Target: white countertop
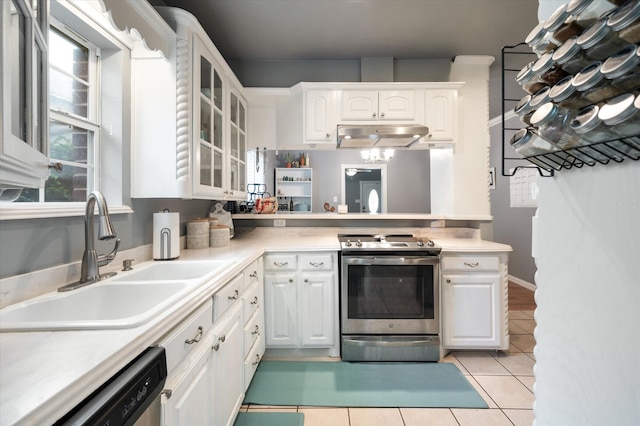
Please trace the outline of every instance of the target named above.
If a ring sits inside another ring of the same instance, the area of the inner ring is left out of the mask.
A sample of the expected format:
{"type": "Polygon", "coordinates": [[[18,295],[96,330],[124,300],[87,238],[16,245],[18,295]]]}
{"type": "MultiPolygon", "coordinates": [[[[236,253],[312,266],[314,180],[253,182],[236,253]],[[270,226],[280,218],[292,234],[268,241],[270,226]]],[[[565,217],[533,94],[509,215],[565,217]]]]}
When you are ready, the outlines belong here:
{"type": "MultiPolygon", "coordinates": [[[[201,304],[210,298],[212,294],[265,252],[290,251],[339,251],[337,233],[362,232],[379,232],[370,228],[265,228],[238,230],[228,247],[197,250],[182,250],[180,260],[204,259],[209,258],[228,261],[232,266],[224,270],[212,280],[195,287],[193,292],[151,321],[141,326],[131,329],[40,332],[0,332],[0,425],[27,424],[49,424],[58,419],[145,349],[159,341],[175,325],[201,304]]],[[[509,252],[511,246],[480,240],[476,237],[458,238],[439,230],[394,229],[394,231],[416,231],[431,236],[444,252],[509,252]]]]}

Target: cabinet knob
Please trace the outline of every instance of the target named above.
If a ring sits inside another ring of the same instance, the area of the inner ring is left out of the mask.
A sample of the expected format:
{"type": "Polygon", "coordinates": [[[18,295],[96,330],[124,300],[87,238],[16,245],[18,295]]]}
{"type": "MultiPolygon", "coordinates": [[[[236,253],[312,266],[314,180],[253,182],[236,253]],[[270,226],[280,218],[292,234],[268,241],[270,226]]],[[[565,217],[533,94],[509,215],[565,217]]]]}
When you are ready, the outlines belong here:
{"type": "Polygon", "coordinates": [[[331,136],[331,134],[330,133],[326,133],[326,137],[328,140],[331,136]]]}
{"type": "Polygon", "coordinates": [[[254,271],[254,272],[250,274],[250,278],[257,278],[258,276],[258,275],[257,271],[254,271]]]}
{"type": "Polygon", "coordinates": [[[381,114],[382,119],[383,118],[385,117],[385,113],[383,111],[381,114]]]}
{"type": "Polygon", "coordinates": [[[305,283],[309,283],[309,279],[305,278],[304,281],[305,283]]]}
{"type": "Polygon", "coordinates": [[[226,335],[222,335],[219,337],[219,341],[223,343],[224,343],[226,339],[226,335]]]}
{"type": "Polygon", "coordinates": [[[373,118],[376,118],[377,117],[377,113],[374,112],[372,115],[373,118]]]}
{"type": "Polygon", "coordinates": [[[451,283],[451,280],[449,279],[446,280],[447,283],[451,283]]]}
{"type": "Polygon", "coordinates": [[[293,283],[293,279],[291,278],[290,277],[288,281],[291,283],[293,283]]]}
{"type": "Polygon", "coordinates": [[[256,359],[253,363],[252,361],[252,365],[257,365],[260,361],[260,355],[258,354],[256,354],[256,359]]]}
{"type": "Polygon", "coordinates": [[[254,331],[250,333],[253,335],[259,335],[259,327],[260,326],[256,325],[254,331]]]}
{"type": "Polygon", "coordinates": [[[249,302],[251,303],[249,304],[256,305],[258,304],[258,298],[259,297],[255,296],[253,301],[249,302]]]}
{"type": "Polygon", "coordinates": [[[212,347],[212,350],[217,351],[218,351],[220,346],[219,343],[216,342],[212,347]]]}

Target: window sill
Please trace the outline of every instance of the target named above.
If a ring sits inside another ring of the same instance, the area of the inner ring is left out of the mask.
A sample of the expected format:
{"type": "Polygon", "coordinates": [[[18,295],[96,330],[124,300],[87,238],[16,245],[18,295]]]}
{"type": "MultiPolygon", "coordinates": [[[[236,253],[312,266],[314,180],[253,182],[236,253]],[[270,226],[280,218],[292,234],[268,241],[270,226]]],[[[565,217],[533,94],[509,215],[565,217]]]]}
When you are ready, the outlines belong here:
{"type": "MultiPolygon", "coordinates": [[[[7,220],[33,219],[84,216],[85,212],[85,203],[50,203],[44,206],[27,203],[2,203],[0,206],[0,221],[7,220]]],[[[110,215],[117,214],[129,214],[133,213],[133,209],[125,205],[120,206],[108,206],[110,215]]]]}

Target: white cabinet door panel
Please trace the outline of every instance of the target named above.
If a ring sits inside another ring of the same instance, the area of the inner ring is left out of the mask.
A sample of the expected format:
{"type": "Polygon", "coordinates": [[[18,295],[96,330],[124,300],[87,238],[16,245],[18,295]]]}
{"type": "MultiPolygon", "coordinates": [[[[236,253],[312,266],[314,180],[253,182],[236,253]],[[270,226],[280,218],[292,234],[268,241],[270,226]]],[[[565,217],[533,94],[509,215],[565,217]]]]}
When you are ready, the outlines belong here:
{"type": "Polygon", "coordinates": [[[300,312],[301,334],[303,346],[329,346],[333,344],[334,338],[334,333],[333,331],[335,322],[334,317],[333,302],[334,286],[335,286],[333,273],[306,273],[303,277],[300,287],[300,304],[301,308],[300,312]]]}

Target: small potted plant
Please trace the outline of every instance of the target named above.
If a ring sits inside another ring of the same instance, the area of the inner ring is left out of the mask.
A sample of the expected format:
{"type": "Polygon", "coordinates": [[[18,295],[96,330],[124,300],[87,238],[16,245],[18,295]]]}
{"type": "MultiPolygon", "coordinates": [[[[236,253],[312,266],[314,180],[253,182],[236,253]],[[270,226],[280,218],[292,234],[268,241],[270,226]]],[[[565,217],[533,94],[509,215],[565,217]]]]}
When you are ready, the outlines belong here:
{"type": "Polygon", "coordinates": [[[291,162],[292,164],[293,157],[291,153],[287,153],[285,156],[286,169],[287,168],[291,168],[292,166],[291,162]]]}

